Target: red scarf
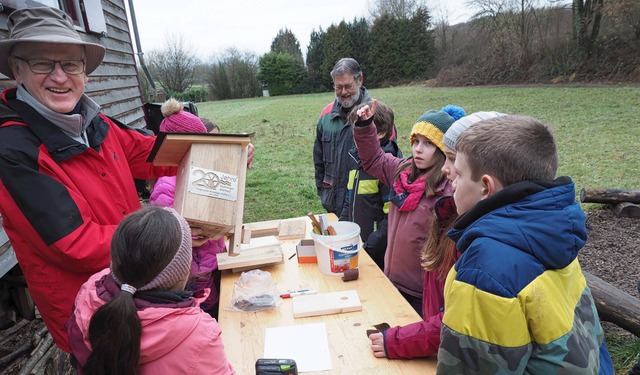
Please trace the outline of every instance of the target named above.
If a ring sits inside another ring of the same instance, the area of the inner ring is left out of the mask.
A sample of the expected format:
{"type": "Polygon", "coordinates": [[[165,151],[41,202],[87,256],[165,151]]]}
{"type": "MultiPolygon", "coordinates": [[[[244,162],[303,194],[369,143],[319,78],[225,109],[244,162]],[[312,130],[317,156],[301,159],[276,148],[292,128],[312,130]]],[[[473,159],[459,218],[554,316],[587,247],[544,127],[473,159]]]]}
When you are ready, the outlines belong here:
{"type": "Polygon", "coordinates": [[[397,195],[405,192],[409,194],[399,209],[401,211],[412,211],[416,209],[420,199],[424,193],[426,188],[426,182],[427,172],[411,183],[408,182],[408,177],[411,171],[411,167],[400,172],[399,178],[394,181],[394,190],[397,195]]]}

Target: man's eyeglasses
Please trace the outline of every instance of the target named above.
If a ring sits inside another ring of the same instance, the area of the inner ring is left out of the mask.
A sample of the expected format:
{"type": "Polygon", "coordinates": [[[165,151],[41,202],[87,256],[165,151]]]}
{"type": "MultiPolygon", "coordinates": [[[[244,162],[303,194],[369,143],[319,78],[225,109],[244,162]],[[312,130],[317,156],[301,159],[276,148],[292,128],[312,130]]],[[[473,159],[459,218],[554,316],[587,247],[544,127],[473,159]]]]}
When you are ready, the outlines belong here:
{"type": "Polygon", "coordinates": [[[355,81],[354,83],[346,85],[335,85],[333,86],[335,90],[335,91],[340,92],[344,90],[348,91],[352,91],[356,86],[356,85],[355,81]]]}
{"type": "Polygon", "coordinates": [[[29,66],[30,70],[35,74],[49,74],[54,71],[56,64],[60,64],[61,68],[65,73],[75,75],[84,73],[85,67],[85,60],[59,60],[37,59],[25,59],[17,56],[13,56],[17,59],[26,62],[29,66]]]}

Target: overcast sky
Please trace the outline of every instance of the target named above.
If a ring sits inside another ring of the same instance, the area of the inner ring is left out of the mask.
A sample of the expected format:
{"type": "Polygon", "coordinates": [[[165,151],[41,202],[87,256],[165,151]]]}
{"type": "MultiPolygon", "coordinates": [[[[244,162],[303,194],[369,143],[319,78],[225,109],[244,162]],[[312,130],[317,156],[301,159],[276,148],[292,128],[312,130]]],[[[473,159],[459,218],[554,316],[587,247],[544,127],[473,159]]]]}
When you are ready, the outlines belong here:
{"type": "MultiPolygon", "coordinates": [[[[369,17],[369,0],[185,0],[181,1],[169,0],[134,0],[134,7],[139,35],[143,52],[147,53],[155,49],[163,49],[167,38],[172,35],[181,36],[191,48],[195,49],[199,58],[207,60],[213,55],[235,46],[238,50],[252,52],[259,56],[269,51],[273,39],[280,29],[287,28],[292,31],[298,40],[303,54],[306,54],[311,31],[321,28],[326,31],[331,24],[337,24],[341,21],[351,22],[354,18],[369,17]]],[[[468,20],[472,12],[466,9],[464,0],[431,0],[426,2],[432,7],[432,16],[438,18],[438,13],[448,14],[449,23],[454,24],[468,20]]]]}

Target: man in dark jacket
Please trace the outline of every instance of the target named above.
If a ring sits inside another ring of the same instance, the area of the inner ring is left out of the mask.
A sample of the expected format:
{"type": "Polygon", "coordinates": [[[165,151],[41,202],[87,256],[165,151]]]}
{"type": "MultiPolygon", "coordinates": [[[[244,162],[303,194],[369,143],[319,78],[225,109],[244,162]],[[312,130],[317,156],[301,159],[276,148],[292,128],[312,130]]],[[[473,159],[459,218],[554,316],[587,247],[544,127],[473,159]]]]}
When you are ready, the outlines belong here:
{"type": "Polygon", "coordinates": [[[314,158],[315,178],[318,195],[321,199],[323,207],[329,212],[340,216],[345,200],[349,170],[349,157],[348,152],[354,145],[352,127],[347,118],[350,111],[355,105],[372,101],[363,83],[363,76],[361,68],[357,61],[351,58],[342,58],[335,65],[331,73],[336,99],[324,108],[317,124],[313,154],[314,158]]]}

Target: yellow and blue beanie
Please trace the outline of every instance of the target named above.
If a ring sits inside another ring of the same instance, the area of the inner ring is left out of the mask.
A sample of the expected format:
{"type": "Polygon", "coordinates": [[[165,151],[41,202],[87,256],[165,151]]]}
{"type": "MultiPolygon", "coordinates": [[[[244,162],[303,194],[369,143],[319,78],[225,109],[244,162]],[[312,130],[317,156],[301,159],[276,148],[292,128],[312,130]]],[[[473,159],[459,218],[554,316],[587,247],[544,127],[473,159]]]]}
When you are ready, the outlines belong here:
{"type": "Polygon", "coordinates": [[[412,145],[416,134],[423,135],[444,153],[444,147],[443,138],[445,133],[455,121],[465,116],[466,114],[463,108],[452,105],[447,105],[439,111],[434,110],[430,110],[426,112],[418,118],[412,129],[410,139],[410,145],[412,145]]]}

